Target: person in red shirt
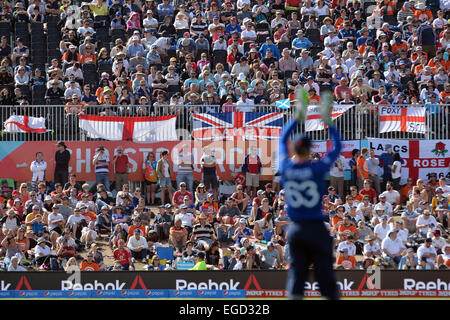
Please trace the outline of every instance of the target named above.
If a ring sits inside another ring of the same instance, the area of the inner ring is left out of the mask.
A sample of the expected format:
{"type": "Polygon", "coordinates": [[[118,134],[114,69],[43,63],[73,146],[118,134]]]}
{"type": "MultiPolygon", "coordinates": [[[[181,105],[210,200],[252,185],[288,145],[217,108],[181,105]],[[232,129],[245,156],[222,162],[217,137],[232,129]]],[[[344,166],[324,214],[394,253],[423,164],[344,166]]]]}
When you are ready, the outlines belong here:
{"type": "Polygon", "coordinates": [[[125,245],[125,241],[121,238],[118,242],[118,248],[114,250],[113,257],[114,255],[115,263],[119,265],[118,268],[123,271],[134,271],[134,267],[131,260],[132,256],[130,251],[125,245]]]}
{"type": "Polygon", "coordinates": [[[184,204],[184,198],[186,195],[189,196],[191,202],[192,204],[193,198],[192,194],[188,191],[187,190],[186,184],[185,182],[181,182],[179,186],[180,186],[180,190],[178,190],[173,194],[172,201],[172,205],[176,208],[177,208],[181,205],[184,204]]]}
{"type": "Polygon", "coordinates": [[[371,182],[369,179],[365,179],[367,180],[364,180],[363,189],[360,190],[359,194],[363,196],[367,195],[368,196],[370,197],[372,203],[375,204],[377,200],[377,195],[375,189],[371,187],[371,182]]]}
{"type": "Polygon", "coordinates": [[[129,161],[129,159],[127,155],[123,153],[123,148],[122,146],[118,146],[116,150],[117,152],[113,159],[113,164],[115,172],[115,188],[118,192],[121,191],[124,184],[128,184],[128,169],[133,167],[132,166],[132,165],[129,161]]]}
{"type": "Polygon", "coordinates": [[[257,193],[257,189],[260,183],[259,180],[261,172],[262,167],[262,163],[258,154],[258,150],[256,146],[252,146],[249,154],[245,157],[243,166],[242,170],[246,175],[246,180],[245,178],[247,188],[247,192],[251,198],[255,197],[257,193]]]}

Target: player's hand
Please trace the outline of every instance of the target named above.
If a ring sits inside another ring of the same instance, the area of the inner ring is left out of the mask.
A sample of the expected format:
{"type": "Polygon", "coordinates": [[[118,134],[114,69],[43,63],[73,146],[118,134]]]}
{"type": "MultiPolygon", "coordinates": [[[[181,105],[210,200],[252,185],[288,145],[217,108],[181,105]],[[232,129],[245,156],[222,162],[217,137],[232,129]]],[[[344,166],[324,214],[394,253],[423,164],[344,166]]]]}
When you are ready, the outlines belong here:
{"type": "Polygon", "coordinates": [[[321,97],[320,110],[323,120],[324,125],[325,125],[329,126],[334,124],[331,117],[332,105],[333,98],[330,92],[326,91],[325,92],[321,94],[321,97]]]}
{"type": "Polygon", "coordinates": [[[303,123],[305,121],[306,117],[307,109],[309,104],[309,100],[307,91],[303,88],[301,87],[296,90],[296,103],[295,108],[296,106],[295,116],[297,120],[299,123],[303,123]]]}

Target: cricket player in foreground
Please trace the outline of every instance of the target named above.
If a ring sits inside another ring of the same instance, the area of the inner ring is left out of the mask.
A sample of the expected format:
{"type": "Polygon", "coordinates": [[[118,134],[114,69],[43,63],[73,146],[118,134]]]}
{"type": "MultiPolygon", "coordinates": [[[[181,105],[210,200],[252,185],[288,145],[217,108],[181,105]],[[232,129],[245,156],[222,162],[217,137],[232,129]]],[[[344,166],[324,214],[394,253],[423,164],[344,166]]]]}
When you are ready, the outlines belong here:
{"type": "Polygon", "coordinates": [[[291,264],[288,277],[287,289],[290,299],[302,299],[309,266],[313,264],[315,278],[318,282],[322,296],[331,299],[339,299],[339,293],[333,269],[333,259],[332,239],[324,223],[325,216],[322,212],[322,195],[326,194],[326,186],[324,177],[340,154],[341,146],[340,136],[330,117],[331,97],[326,95],[322,96],[321,111],[325,125],[329,127],[330,138],[333,142],[333,149],[323,158],[316,162],[310,162],[310,153],[311,141],[308,136],[301,134],[295,137],[294,142],[290,144],[290,136],[294,128],[305,119],[308,102],[306,92],[298,90],[297,95],[297,118],[293,120],[284,128],[279,147],[279,171],[282,178],[281,182],[285,191],[287,208],[287,213],[293,222],[290,226],[288,233],[288,241],[290,250],[291,264]]]}

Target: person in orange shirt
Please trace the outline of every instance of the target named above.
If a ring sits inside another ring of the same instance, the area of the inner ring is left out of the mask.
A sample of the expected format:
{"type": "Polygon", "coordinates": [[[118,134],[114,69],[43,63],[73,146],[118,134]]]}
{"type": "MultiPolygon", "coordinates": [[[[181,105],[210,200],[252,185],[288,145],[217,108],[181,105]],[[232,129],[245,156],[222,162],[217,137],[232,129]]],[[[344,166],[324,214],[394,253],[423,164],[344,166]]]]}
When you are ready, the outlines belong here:
{"type": "Polygon", "coordinates": [[[81,262],[80,269],[82,271],[99,271],[99,266],[94,260],[94,254],[91,250],[87,255],[87,258],[81,262]]]}
{"type": "Polygon", "coordinates": [[[128,232],[128,239],[134,235],[134,231],[137,229],[140,229],[142,235],[146,235],[146,226],[141,224],[141,219],[140,217],[136,217],[133,221],[133,225],[130,226],[128,232]]]}
{"type": "Polygon", "coordinates": [[[346,215],[343,220],[343,222],[338,228],[338,238],[340,241],[344,241],[348,239],[346,238],[351,235],[351,236],[355,237],[356,235],[356,231],[357,231],[356,227],[351,221],[351,217],[348,215],[346,215]]]}
{"type": "Polygon", "coordinates": [[[88,223],[91,221],[95,221],[97,217],[97,216],[94,212],[90,211],[89,212],[89,207],[85,204],[80,206],[81,212],[81,213],[85,218],[86,222],[88,223]]]}
{"type": "Polygon", "coordinates": [[[349,256],[348,253],[348,249],[346,248],[342,248],[339,253],[339,256],[337,257],[336,266],[337,269],[342,269],[351,270],[355,269],[356,262],[356,258],[353,256],[349,256]]]}
{"type": "Polygon", "coordinates": [[[334,216],[331,219],[331,223],[332,229],[331,227],[330,234],[332,235],[336,232],[337,232],[339,228],[343,223],[344,216],[345,212],[345,207],[342,205],[340,205],[336,207],[334,216]]]}
{"type": "Polygon", "coordinates": [[[363,181],[368,178],[368,164],[366,160],[366,156],[368,155],[368,149],[366,148],[362,148],[360,157],[358,158],[357,163],[357,185],[359,190],[363,188],[363,181]]]}
{"type": "Polygon", "coordinates": [[[90,44],[89,44],[85,46],[86,54],[80,56],[80,63],[83,64],[96,64],[97,58],[97,57],[94,51],[92,50],[94,49],[92,45],[90,44]]]}
{"type": "Polygon", "coordinates": [[[308,92],[308,93],[309,102],[312,104],[318,104],[322,101],[321,100],[320,96],[319,96],[314,88],[310,88],[308,92]]]}
{"type": "Polygon", "coordinates": [[[433,19],[433,13],[426,7],[425,3],[418,2],[415,7],[414,13],[413,17],[418,20],[422,22],[425,17],[428,21],[429,20],[433,19]]]}
{"type": "Polygon", "coordinates": [[[407,180],[407,184],[403,186],[400,190],[401,200],[402,203],[404,203],[409,200],[410,195],[413,191],[414,186],[413,182],[415,181],[411,178],[408,178],[407,180]]]}
{"type": "Polygon", "coordinates": [[[69,101],[66,105],[65,110],[66,114],[76,114],[76,115],[84,113],[86,109],[86,105],[84,102],[80,101],[80,99],[76,93],[75,92],[72,96],[72,101],[69,101]]]}
{"type": "Polygon", "coordinates": [[[450,83],[446,83],[444,86],[444,91],[440,92],[439,96],[439,100],[441,104],[449,104],[450,102],[450,83]]]}

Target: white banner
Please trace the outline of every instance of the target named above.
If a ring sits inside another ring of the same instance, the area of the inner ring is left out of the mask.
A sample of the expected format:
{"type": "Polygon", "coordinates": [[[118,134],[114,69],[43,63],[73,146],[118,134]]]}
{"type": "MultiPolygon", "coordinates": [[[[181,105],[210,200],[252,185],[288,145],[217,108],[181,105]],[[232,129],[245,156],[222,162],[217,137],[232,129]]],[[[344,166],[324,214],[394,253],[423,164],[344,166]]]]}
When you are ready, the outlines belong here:
{"type": "MultiPolygon", "coordinates": [[[[323,118],[320,112],[320,106],[308,106],[305,124],[305,131],[307,132],[309,131],[324,130],[326,127],[323,122],[323,118]]],[[[353,105],[333,105],[332,108],[331,115],[332,121],[336,119],[353,107],[353,105]]]]}
{"type": "Polygon", "coordinates": [[[89,138],[101,138],[114,141],[121,140],[123,141],[130,140],[134,142],[146,142],[169,141],[177,140],[176,127],[176,116],[148,117],[111,117],[80,115],[79,125],[81,129],[85,130],[89,138]]]}
{"type": "Polygon", "coordinates": [[[379,132],[381,133],[397,131],[406,132],[426,134],[425,115],[426,111],[425,107],[407,107],[387,106],[379,107],[379,132]]]}
{"type": "Polygon", "coordinates": [[[45,122],[45,118],[41,117],[38,118],[34,117],[25,116],[17,115],[11,115],[4,123],[4,131],[10,133],[44,133],[50,131],[46,129],[45,122]]]}

